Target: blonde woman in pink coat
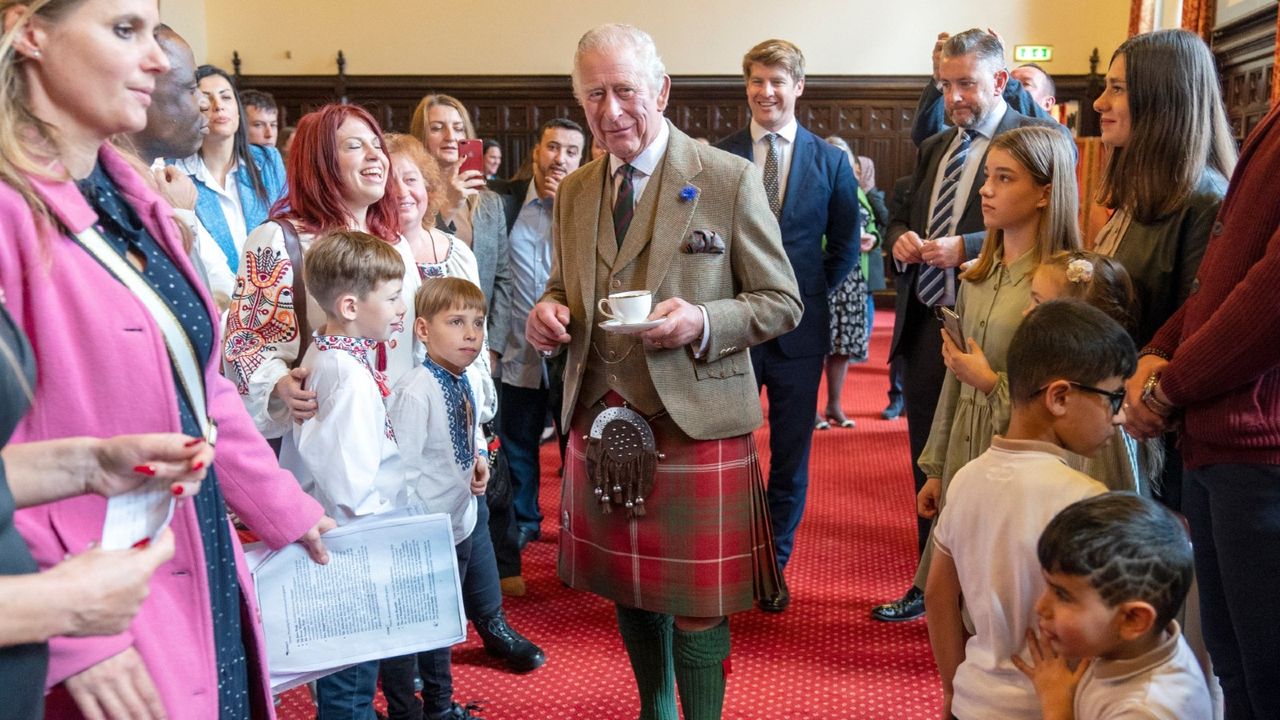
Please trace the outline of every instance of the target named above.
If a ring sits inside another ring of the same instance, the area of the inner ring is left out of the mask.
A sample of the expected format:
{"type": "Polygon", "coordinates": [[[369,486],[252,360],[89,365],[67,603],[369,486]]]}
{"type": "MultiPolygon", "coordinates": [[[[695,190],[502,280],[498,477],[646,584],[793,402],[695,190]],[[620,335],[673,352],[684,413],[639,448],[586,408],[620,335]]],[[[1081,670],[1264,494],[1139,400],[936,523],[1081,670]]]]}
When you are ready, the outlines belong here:
{"type": "MultiPolygon", "coordinates": [[[[0,0],[4,34],[0,44],[0,292],[8,309],[31,341],[39,371],[31,410],[15,431],[13,442],[149,432],[177,432],[216,439],[215,460],[198,493],[179,504],[172,521],[176,555],[153,575],[150,596],[126,631],[114,636],[52,639],[49,649],[46,717],[227,719],[272,717],[260,628],[248,574],[225,513],[230,508],[273,548],[302,540],[318,563],[327,560],[319,534],[333,523],[279,466],[247,416],[235,388],[219,374],[217,312],[189,262],[169,208],[106,141],[111,135],[142,130],[156,78],[168,70],[168,61],[153,38],[159,18],[156,0],[0,0]],[[173,315],[167,333],[158,319],[173,315]]],[[[106,503],[102,497],[83,496],[18,511],[14,521],[42,569],[83,550],[100,538],[106,503]]]]}

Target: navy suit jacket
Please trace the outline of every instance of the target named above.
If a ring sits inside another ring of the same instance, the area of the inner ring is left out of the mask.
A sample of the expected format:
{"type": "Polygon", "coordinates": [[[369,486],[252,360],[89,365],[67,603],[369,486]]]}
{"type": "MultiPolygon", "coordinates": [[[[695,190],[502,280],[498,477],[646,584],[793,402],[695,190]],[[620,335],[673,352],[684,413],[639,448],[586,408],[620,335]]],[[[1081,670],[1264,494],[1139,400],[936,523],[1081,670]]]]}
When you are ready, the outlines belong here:
{"type": "MultiPolygon", "coordinates": [[[[895,214],[890,223],[887,239],[891,253],[892,246],[902,234],[912,229],[923,238],[927,232],[929,210],[939,165],[958,132],[954,126],[929,138],[920,147],[906,206],[895,203],[895,214]]],[[[979,192],[986,179],[984,153],[966,199],[963,211],[956,225],[956,233],[963,236],[966,260],[977,258],[987,233],[981,207],[979,192]]],[[[916,302],[914,283],[919,266],[911,265],[896,277],[896,319],[890,357],[896,355],[899,340],[908,324],[906,307],[909,302],[916,302]]],[[[1027,117],[1010,106],[996,129],[995,135],[1020,127],[1036,125],[1055,128],[1070,138],[1070,131],[1056,121],[1027,117]]]]}
{"type": "MultiPolygon", "coordinates": [[[[802,319],[795,329],[775,339],[787,358],[826,354],[830,348],[830,317],[827,294],[846,279],[850,272],[859,272],[861,211],[857,196],[857,182],[846,154],[800,126],[797,130],[779,223],[785,252],[794,270],[804,307],[802,319]]],[[[716,147],[753,161],[753,143],[749,129],[744,129],[719,142],[716,147]]]]}

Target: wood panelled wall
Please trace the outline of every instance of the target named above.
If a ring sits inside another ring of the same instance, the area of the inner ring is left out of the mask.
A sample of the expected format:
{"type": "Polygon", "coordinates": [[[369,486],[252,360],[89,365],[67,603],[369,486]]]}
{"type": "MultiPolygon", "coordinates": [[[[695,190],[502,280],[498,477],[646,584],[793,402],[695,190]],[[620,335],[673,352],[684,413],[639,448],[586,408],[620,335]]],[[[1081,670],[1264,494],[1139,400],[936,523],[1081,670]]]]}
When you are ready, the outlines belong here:
{"type": "MultiPolygon", "coordinates": [[[[270,91],[283,107],[282,124],[291,124],[306,111],[341,98],[368,107],[388,131],[406,131],[414,108],[425,93],[440,92],[455,96],[469,108],[479,136],[499,141],[504,151],[503,175],[512,174],[530,151],[540,124],[553,117],[569,117],[585,125],[583,114],[572,95],[569,79],[564,76],[491,77],[487,76],[241,76],[240,87],[270,91]]],[[[877,165],[877,184],[888,191],[896,178],[912,173],[916,155],[909,133],[919,95],[926,79],[922,76],[810,76],[796,110],[799,121],[818,136],[841,135],[858,154],[870,156],[877,165]]],[[[705,137],[714,142],[745,126],[750,119],[741,78],[734,76],[675,76],[667,116],[689,135],[705,137]]],[[[1086,109],[1092,101],[1089,76],[1056,77],[1059,101],[1080,100],[1086,109]]]]}
{"type": "Polygon", "coordinates": [[[1214,30],[1213,45],[1222,79],[1228,117],[1237,140],[1242,142],[1269,110],[1277,28],[1277,5],[1271,5],[1214,30]]]}

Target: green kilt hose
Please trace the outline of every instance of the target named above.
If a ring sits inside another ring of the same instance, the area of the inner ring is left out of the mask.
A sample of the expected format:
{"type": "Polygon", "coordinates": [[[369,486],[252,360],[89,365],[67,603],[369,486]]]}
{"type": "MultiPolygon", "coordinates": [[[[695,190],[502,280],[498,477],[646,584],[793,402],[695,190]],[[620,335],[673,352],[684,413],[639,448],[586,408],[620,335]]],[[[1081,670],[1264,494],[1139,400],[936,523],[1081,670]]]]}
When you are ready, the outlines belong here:
{"type": "MultiPolygon", "coordinates": [[[[578,408],[572,423],[562,487],[559,576],[573,588],[594,593],[624,606],[683,617],[718,617],[750,609],[756,597],[777,593],[778,581],[763,481],[752,434],[701,442],[690,438],[664,413],[649,420],[661,458],[658,463],[653,490],[646,498],[647,515],[635,517],[617,506],[609,514],[603,513],[587,474],[585,437],[597,412],[578,408]]],[[[609,405],[621,404],[612,392],[609,405]]]]}

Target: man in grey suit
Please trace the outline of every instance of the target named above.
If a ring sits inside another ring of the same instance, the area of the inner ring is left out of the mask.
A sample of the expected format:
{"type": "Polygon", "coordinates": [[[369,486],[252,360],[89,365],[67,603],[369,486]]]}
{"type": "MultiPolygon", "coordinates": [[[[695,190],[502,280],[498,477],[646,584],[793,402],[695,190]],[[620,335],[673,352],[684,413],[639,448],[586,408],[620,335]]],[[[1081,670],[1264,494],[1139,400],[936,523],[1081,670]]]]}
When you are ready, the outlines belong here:
{"type": "MultiPolygon", "coordinates": [[[[900,271],[896,280],[895,328],[889,357],[903,362],[905,406],[917,496],[918,547],[922,554],[921,568],[927,568],[926,543],[930,520],[937,511],[936,494],[929,494],[924,475],[915,464],[927,441],[945,372],[941,356],[940,324],[935,315],[937,307],[955,305],[958,265],[977,257],[986,234],[978,191],[985,181],[985,154],[992,138],[1008,130],[1027,125],[1042,125],[1067,130],[1054,121],[1027,117],[1010,107],[1002,97],[1009,79],[1000,38],[977,28],[949,37],[942,46],[938,73],[947,121],[953,127],[928,138],[921,146],[911,185],[910,204],[890,221],[887,238],[900,271]]],[[[885,621],[911,620],[924,615],[922,572],[917,574],[918,581],[901,599],[872,608],[873,618],[885,621]]]]}
{"type": "Polygon", "coordinates": [[[571,428],[562,495],[559,574],[568,585],[612,599],[639,690],[642,718],[675,718],[677,689],[686,719],[720,718],[725,688],[724,662],[730,653],[727,615],[751,608],[756,596],[780,592],[763,484],[750,434],[763,420],[748,349],[794,328],[802,315],[799,294],[758,169],[749,161],[696,142],[662,118],[671,84],[649,35],[631,25],[603,25],[588,32],[579,42],[574,62],[574,89],[593,134],[609,152],[563,180],[554,207],[552,272],[544,296],[530,315],[526,331],[530,342],[542,352],[568,351],[562,421],[571,428]],[[658,454],[644,456],[657,470],[601,474],[616,457],[605,444],[583,439],[606,406],[611,416],[624,406],[640,414],[654,435],[658,454]],[[647,318],[658,326],[626,334],[602,329],[596,301],[614,292],[649,290],[656,304],[647,318]],[[609,492],[593,494],[604,478],[629,483],[636,477],[653,477],[642,504],[611,503],[609,492]],[[586,455],[589,449],[600,454],[589,476],[586,455]]]}

